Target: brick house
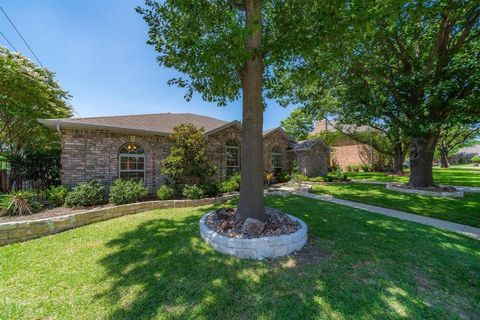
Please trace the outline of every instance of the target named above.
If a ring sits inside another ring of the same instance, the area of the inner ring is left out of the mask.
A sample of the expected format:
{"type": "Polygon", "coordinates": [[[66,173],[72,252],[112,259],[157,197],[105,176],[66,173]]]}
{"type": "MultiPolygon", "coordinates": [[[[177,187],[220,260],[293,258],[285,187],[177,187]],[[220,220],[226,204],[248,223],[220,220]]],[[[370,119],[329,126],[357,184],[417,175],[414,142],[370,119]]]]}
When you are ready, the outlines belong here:
{"type": "MultiPolygon", "coordinates": [[[[109,185],[117,178],[143,179],[150,192],[155,191],[164,181],[164,177],[161,173],[160,162],[168,155],[170,147],[169,135],[175,126],[184,123],[190,123],[197,127],[204,127],[208,154],[217,171],[217,179],[240,170],[241,140],[241,123],[237,121],[228,122],[210,117],[192,114],[161,113],[163,114],[137,115],[85,118],[53,119],[42,119],[38,121],[61,134],[61,166],[62,184],[70,186],[93,179],[109,185]]],[[[323,175],[327,173],[327,161],[330,150],[323,142],[317,139],[298,142],[288,135],[282,128],[278,127],[264,132],[263,136],[264,150],[264,160],[263,167],[265,172],[292,171],[294,159],[300,164],[299,168],[303,173],[311,175],[323,175]]]]}
{"type": "MultiPolygon", "coordinates": [[[[346,135],[340,133],[333,141],[330,146],[332,150],[328,161],[329,165],[333,167],[337,166],[343,170],[347,168],[350,165],[358,165],[383,166],[384,160],[382,155],[371,147],[370,145],[358,142],[346,135]]],[[[317,122],[314,129],[311,133],[312,136],[316,136],[322,133],[338,133],[335,122],[324,119],[317,122]]],[[[348,131],[365,132],[372,132],[371,128],[367,126],[342,126],[343,129],[348,131]]]]}

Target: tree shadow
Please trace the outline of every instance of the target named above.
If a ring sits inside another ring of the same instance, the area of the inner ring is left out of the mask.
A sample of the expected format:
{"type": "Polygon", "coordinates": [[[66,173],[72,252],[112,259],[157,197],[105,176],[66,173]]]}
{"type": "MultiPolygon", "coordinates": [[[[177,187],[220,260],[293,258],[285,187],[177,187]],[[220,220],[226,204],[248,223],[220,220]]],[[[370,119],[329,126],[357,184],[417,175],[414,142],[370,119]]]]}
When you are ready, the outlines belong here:
{"type": "MultiPolygon", "coordinates": [[[[109,319],[149,319],[156,318],[179,319],[192,318],[199,319],[250,319],[255,318],[278,319],[345,318],[387,318],[442,316],[455,319],[455,310],[436,303],[437,299],[417,285],[419,278],[437,291],[443,288],[436,283],[446,276],[440,269],[453,267],[452,259],[472,260],[479,247],[465,239],[433,233],[426,228],[387,219],[348,214],[352,210],[314,200],[294,197],[272,197],[267,200],[268,205],[280,208],[301,218],[309,225],[309,246],[302,252],[283,259],[261,261],[241,260],[218,253],[208,246],[199,236],[198,219],[210,209],[192,209],[192,213],[173,218],[156,218],[142,223],[106,244],[114,251],[99,262],[105,267],[104,281],[110,285],[96,298],[106,300],[109,307],[109,319]],[[433,250],[440,255],[439,259],[434,259],[424,250],[433,250]],[[428,296],[429,307],[421,297],[428,296]]],[[[479,277],[480,270],[466,263],[462,269],[464,276],[479,277]]],[[[459,308],[467,316],[477,311],[468,298],[459,308]]],[[[449,275],[449,279],[455,283],[465,278],[449,275]]],[[[466,292],[479,299],[473,287],[466,292]]],[[[460,293],[454,290],[451,296],[460,298],[460,293]]]]}

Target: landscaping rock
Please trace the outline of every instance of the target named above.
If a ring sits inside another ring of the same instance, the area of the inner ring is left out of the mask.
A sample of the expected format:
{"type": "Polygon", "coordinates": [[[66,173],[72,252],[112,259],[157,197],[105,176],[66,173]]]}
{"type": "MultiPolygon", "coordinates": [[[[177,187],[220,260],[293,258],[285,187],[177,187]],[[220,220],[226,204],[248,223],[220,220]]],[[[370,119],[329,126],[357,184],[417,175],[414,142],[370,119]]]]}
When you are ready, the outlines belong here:
{"type": "Polygon", "coordinates": [[[256,236],[261,234],[265,228],[265,223],[259,220],[251,218],[247,218],[244,223],[243,226],[243,230],[242,228],[243,233],[249,236],[256,236]]]}

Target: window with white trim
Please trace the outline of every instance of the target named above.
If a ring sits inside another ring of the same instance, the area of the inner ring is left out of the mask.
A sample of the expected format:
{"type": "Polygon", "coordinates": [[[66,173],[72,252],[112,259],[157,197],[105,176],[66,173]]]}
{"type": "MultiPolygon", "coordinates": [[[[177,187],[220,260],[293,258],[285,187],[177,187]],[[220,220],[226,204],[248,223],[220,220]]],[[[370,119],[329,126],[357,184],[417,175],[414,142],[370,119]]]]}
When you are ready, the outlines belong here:
{"type": "Polygon", "coordinates": [[[232,140],[227,141],[226,146],[226,175],[229,176],[235,173],[240,171],[240,149],[239,144],[237,140],[232,139],[232,140]]]}
{"type": "Polygon", "coordinates": [[[132,143],[126,143],[120,147],[119,152],[119,176],[121,179],[144,180],[145,182],[145,154],[144,150],[140,145],[132,143]]]}
{"type": "Polygon", "coordinates": [[[281,172],[283,168],[282,163],[282,154],[281,150],[278,146],[274,146],[271,150],[271,164],[272,172],[275,174],[277,174],[281,172]]]}

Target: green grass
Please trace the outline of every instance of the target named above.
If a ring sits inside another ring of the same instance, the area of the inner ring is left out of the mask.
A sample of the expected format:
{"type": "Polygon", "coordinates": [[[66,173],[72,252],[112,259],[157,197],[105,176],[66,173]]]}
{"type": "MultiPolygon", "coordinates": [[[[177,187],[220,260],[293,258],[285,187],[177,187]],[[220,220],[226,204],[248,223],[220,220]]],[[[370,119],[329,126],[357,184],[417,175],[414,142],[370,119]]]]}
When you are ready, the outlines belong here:
{"type": "Polygon", "coordinates": [[[476,319],[480,313],[480,241],[429,227],[316,200],[290,196],[269,198],[267,203],[302,218],[309,225],[309,240],[307,249],[295,256],[273,261],[240,260],[220,254],[205,244],[199,236],[198,219],[209,207],[160,210],[118,218],[28,242],[0,247],[0,319],[291,319],[476,319]]]}
{"type": "Polygon", "coordinates": [[[394,191],[387,190],[385,185],[352,183],[346,184],[331,184],[317,185],[313,186],[314,192],[320,194],[328,194],[337,198],[359,202],[421,215],[455,222],[472,226],[480,227],[480,194],[476,193],[468,193],[462,198],[434,197],[402,193],[394,191]]]}
{"type": "MultiPolygon", "coordinates": [[[[432,169],[435,183],[440,184],[462,186],[473,186],[480,187],[480,171],[472,168],[452,167],[447,169],[437,168],[432,169]]],[[[367,180],[391,182],[408,182],[408,176],[401,176],[387,175],[381,172],[353,172],[347,174],[350,179],[357,180],[367,180]]]]}

